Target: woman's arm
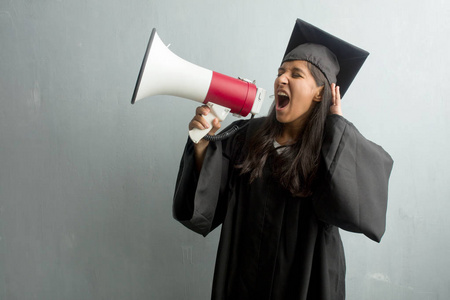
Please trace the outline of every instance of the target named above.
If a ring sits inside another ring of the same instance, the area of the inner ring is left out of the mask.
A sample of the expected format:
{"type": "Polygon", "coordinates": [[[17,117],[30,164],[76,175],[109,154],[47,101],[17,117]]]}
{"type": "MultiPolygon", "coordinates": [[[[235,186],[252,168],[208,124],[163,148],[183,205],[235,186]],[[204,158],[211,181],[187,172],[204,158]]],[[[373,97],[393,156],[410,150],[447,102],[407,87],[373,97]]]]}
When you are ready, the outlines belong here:
{"type": "MultiPolygon", "coordinates": [[[[208,123],[203,116],[209,114],[210,110],[208,106],[204,105],[196,108],[196,114],[189,124],[189,130],[196,128],[201,130],[205,129],[209,127],[208,123]]],[[[194,145],[194,153],[196,168],[197,172],[200,172],[202,167],[208,145],[209,145],[209,141],[205,140],[206,139],[201,139],[198,143],[194,145]]],[[[207,134],[214,135],[217,130],[220,129],[221,125],[217,118],[212,121],[213,129],[207,134]]]]}
{"type": "Polygon", "coordinates": [[[388,190],[388,183],[393,164],[393,160],[383,148],[364,138],[354,126],[354,125],[342,117],[342,111],[339,87],[332,83],[332,103],[325,127],[324,139],[322,147],[323,179],[319,194],[315,201],[316,212],[320,219],[325,222],[349,231],[364,233],[368,237],[379,242],[385,230],[385,224],[388,190]]]}

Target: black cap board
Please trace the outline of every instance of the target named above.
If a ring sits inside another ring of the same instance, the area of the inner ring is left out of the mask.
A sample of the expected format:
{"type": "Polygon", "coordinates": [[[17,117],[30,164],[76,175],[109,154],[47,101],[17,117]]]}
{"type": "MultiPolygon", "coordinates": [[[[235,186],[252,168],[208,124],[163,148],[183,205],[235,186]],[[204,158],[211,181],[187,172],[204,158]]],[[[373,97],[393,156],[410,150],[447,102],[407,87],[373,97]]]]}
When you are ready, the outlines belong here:
{"type": "Polygon", "coordinates": [[[369,54],[370,53],[336,37],[300,19],[297,19],[282,62],[296,60],[306,60],[313,64],[323,72],[330,83],[336,83],[340,88],[341,97],[343,97],[348,88],[351,84],[369,54]]]}

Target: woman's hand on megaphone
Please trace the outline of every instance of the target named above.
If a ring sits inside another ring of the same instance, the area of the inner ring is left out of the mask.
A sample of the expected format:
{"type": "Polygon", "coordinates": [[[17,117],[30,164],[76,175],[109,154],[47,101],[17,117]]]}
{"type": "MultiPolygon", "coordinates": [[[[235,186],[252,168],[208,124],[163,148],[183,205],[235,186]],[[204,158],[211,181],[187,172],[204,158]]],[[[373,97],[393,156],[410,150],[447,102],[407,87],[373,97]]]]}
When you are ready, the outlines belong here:
{"type": "MultiPolygon", "coordinates": [[[[196,114],[189,124],[189,130],[196,128],[202,130],[210,127],[210,126],[204,117],[210,113],[210,108],[206,105],[204,105],[196,108],[196,114]]],[[[197,171],[200,172],[206,152],[206,149],[210,142],[204,139],[202,139],[196,144],[194,144],[194,148],[196,164],[197,171]]],[[[208,135],[214,135],[219,128],[220,130],[221,124],[216,117],[212,122],[213,128],[209,131],[208,135]]]]}
{"type": "MultiPolygon", "coordinates": [[[[189,124],[189,130],[191,130],[195,128],[202,130],[210,127],[210,126],[204,117],[210,113],[210,108],[206,105],[204,105],[196,108],[196,114],[189,124]]],[[[214,135],[217,130],[220,129],[221,125],[218,119],[216,118],[212,121],[212,125],[213,127],[210,132],[209,130],[209,135],[214,135]]],[[[208,142],[209,141],[203,140],[204,142],[208,142]]]]}

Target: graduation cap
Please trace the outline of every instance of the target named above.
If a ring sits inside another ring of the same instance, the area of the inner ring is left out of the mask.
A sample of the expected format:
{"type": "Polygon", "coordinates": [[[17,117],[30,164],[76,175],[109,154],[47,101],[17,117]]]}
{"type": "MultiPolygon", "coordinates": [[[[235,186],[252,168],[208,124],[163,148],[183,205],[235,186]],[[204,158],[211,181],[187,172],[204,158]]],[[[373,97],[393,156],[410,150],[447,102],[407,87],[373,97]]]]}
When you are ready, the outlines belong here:
{"type": "Polygon", "coordinates": [[[282,62],[296,60],[304,60],[311,63],[320,69],[330,83],[336,83],[340,88],[341,98],[344,95],[350,85],[369,54],[370,53],[332,35],[300,19],[297,19],[282,62]]]}

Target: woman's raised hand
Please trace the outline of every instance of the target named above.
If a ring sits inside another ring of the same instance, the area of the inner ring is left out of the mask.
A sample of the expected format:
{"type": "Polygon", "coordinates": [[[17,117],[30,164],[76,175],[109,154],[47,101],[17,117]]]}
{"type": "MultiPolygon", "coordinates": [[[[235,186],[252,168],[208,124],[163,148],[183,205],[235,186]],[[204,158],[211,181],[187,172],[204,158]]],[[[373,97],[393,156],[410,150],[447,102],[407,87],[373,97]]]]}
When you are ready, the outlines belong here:
{"type": "MultiPolygon", "coordinates": [[[[207,116],[210,112],[210,108],[206,105],[202,105],[204,106],[197,107],[196,110],[196,114],[193,118],[189,124],[189,130],[196,128],[201,130],[209,128],[210,126],[207,121],[203,116],[207,116]]],[[[218,119],[217,118],[213,119],[212,124],[213,128],[207,133],[210,135],[214,135],[217,130],[220,129],[221,125],[218,119]]]]}
{"type": "Polygon", "coordinates": [[[343,115],[342,112],[341,102],[340,89],[335,83],[332,83],[331,85],[332,99],[332,103],[330,107],[330,113],[332,114],[343,115]]]}
{"type": "MultiPolygon", "coordinates": [[[[208,123],[203,116],[209,114],[211,109],[206,105],[204,105],[196,108],[196,114],[193,118],[189,124],[189,130],[196,128],[202,130],[209,127],[208,123]]],[[[209,145],[209,141],[205,140],[206,139],[202,139],[196,144],[194,144],[194,149],[196,164],[197,171],[200,172],[202,166],[206,151],[207,146],[209,145]]],[[[213,128],[211,130],[208,134],[210,135],[214,135],[216,131],[220,128],[221,124],[217,118],[215,118],[212,123],[213,128]]]]}
{"type": "MultiPolygon", "coordinates": [[[[208,128],[209,128],[209,124],[203,116],[203,115],[207,116],[210,112],[210,108],[206,105],[202,105],[204,106],[197,107],[196,110],[196,114],[193,118],[189,124],[189,130],[191,130],[195,128],[202,130],[208,128]]],[[[216,131],[220,128],[220,123],[217,118],[215,118],[212,123],[213,127],[211,131],[207,134],[211,135],[214,135],[216,131]]]]}

